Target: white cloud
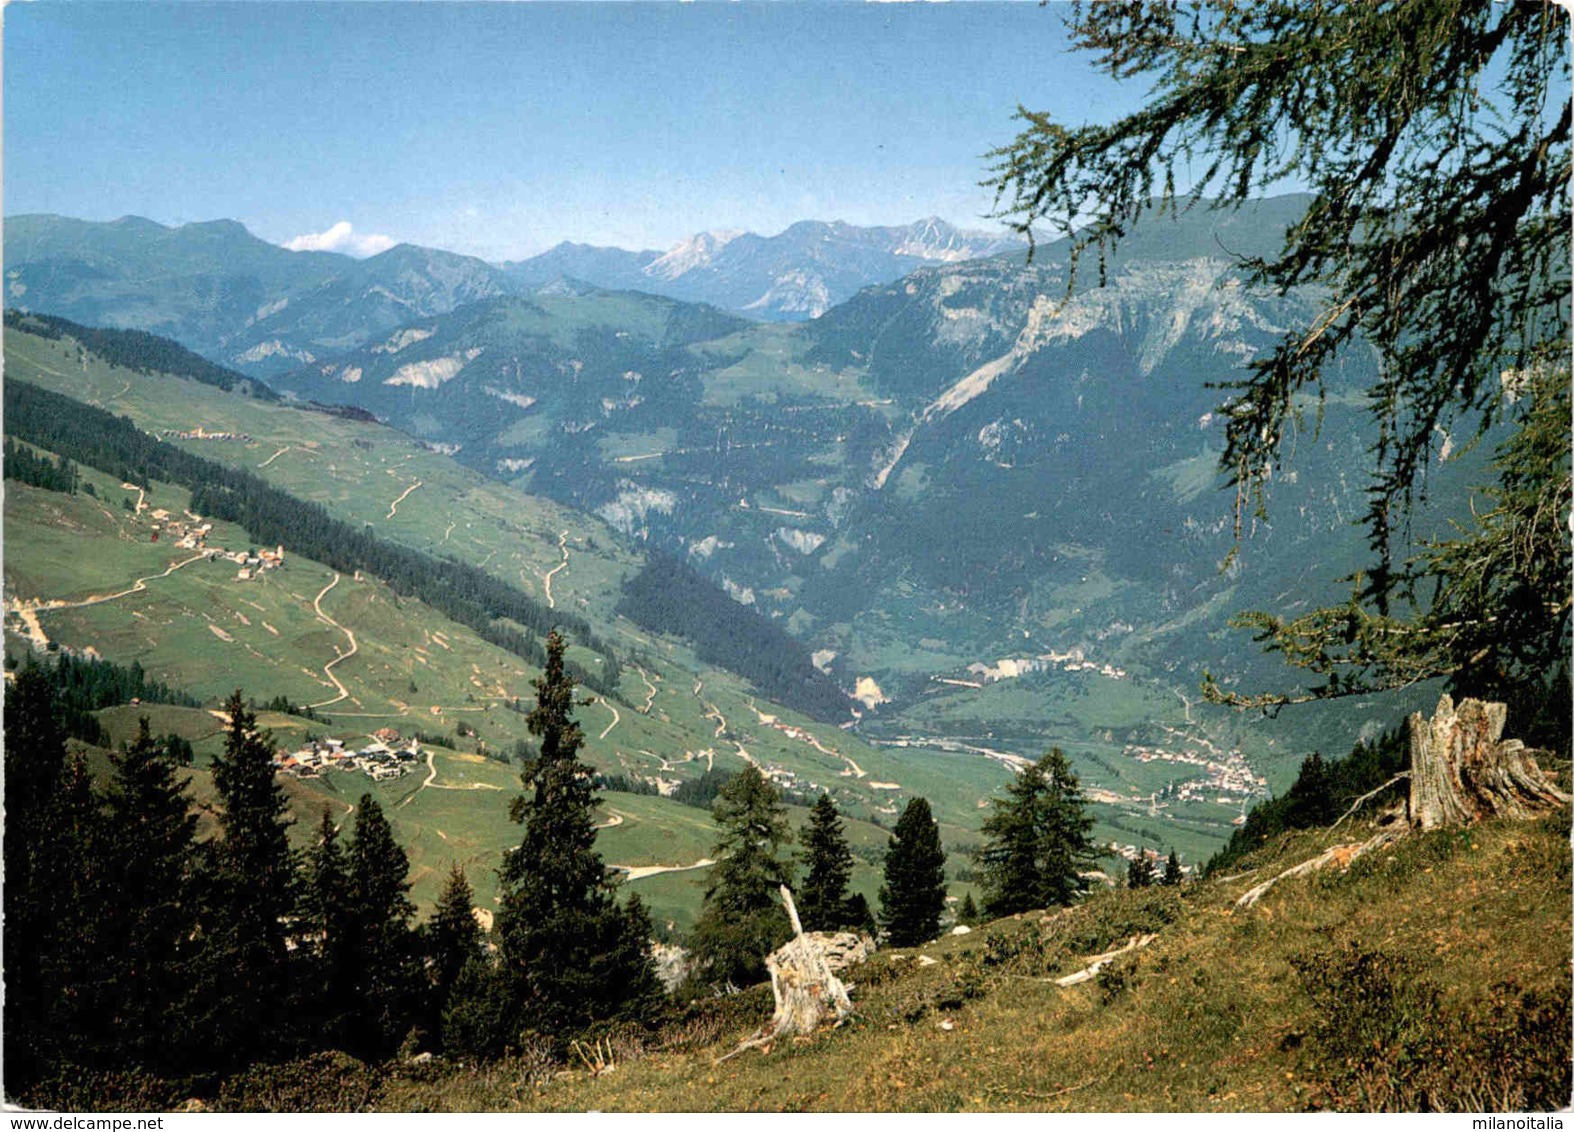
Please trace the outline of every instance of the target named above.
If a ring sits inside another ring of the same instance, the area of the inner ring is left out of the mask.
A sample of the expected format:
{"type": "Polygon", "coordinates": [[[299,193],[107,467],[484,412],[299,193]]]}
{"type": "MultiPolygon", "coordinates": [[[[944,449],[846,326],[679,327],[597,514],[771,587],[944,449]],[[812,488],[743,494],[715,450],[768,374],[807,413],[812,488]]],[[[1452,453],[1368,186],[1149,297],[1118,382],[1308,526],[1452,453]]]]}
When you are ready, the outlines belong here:
{"type": "Polygon", "coordinates": [[[285,241],[283,247],[293,251],[336,251],[360,258],[376,255],[394,246],[396,241],[384,234],[356,234],[350,221],[341,220],[322,232],[304,234],[285,241]]]}

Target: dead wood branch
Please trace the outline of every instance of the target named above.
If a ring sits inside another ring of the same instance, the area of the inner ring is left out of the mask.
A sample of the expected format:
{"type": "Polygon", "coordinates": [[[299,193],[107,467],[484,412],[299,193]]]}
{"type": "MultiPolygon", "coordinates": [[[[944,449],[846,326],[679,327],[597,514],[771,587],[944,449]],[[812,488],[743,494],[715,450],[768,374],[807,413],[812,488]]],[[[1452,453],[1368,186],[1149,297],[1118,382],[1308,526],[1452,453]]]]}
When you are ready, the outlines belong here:
{"type": "Polygon", "coordinates": [[[616,1069],[609,1039],[599,1039],[592,1043],[587,1043],[577,1040],[571,1043],[571,1049],[594,1078],[616,1069]]]}
{"type": "Polygon", "coordinates": [[[1003,1094],[1007,1096],[1018,1096],[1038,1100],[1044,1100],[1051,1099],[1077,1091],[1108,1079],[1107,1076],[1093,1078],[1076,1085],[1066,1087],[1049,1092],[1040,1092],[1031,1090],[1010,1088],[1005,1086],[988,1086],[985,1092],[1003,1094]]]}
{"type": "Polygon", "coordinates": [[[1363,804],[1398,782],[1409,778],[1409,771],[1398,774],[1380,786],[1355,800],[1343,815],[1333,823],[1330,829],[1336,828],[1358,810],[1363,804]]]}
{"type": "Polygon", "coordinates": [[[1399,831],[1386,830],[1366,842],[1334,846],[1318,856],[1288,869],[1249,890],[1237,900],[1235,907],[1239,909],[1249,909],[1277,883],[1283,880],[1319,871],[1330,866],[1338,866],[1343,872],[1358,858],[1394,840],[1401,835],[1399,831]]]}
{"type": "Polygon", "coordinates": [[[1053,980],[1058,987],[1069,987],[1091,980],[1113,959],[1146,946],[1156,939],[1156,934],[1147,934],[1132,937],[1123,947],[1091,957],[1087,966],[1073,974],[1053,980]]]}

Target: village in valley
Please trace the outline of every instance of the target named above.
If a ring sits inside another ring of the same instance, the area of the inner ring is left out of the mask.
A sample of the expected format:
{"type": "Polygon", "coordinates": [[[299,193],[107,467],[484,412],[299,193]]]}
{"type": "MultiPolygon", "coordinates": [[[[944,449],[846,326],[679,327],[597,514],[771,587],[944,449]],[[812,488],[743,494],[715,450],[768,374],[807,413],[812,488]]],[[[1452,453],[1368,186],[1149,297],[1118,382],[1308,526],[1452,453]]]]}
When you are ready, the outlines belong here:
{"type": "Polygon", "coordinates": [[[164,538],[172,540],[177,548],[199,551],[206,559],[224,559],[238,564],[237,580],[249,580],[284,564],[285,552],[282,544],[273,549],[234,551],[208,545],[207,539],[212,530],[212,523],[187,510],[179,517],[164,509],[151,510],[150,541],[157,542],[164,538]]]}
{"type": "Polygon", "coordinates": [[[351,748],[344,740],[331,738],[310,739],[300,748],[292,752],[277,752],[274,757],[274,764],[280,771],[303,779],[318,778],[326,771],[358,771],[377,782],[401,777],[413,770],[421,757],[418,739],[405,741],[395,729],[383,728],[370,736],[371,742],[358,749],[351,748]]]}

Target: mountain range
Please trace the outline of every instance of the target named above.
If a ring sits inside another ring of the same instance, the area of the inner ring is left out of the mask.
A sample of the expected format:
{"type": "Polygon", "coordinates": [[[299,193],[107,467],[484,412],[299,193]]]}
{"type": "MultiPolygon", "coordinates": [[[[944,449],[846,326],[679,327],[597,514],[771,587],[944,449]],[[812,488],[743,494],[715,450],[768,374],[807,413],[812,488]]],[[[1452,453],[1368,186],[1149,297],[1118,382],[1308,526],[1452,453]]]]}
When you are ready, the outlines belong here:
{"type": "Polygon", "coordinates": [[[1025,241],[1010,236],[960,230],[934,216],[902,227],[858,227],[840,222],[801,221],[772,238],[732,229],[699,233],[664,252],[638,251],[564,243],[534,258],[503,265],[509,276],[528,289],[564,276],[606,288],[648,291],[687,301],[705,303],[766,320],[791,321],[816,318],[866,285],[891,281],[924,264],[956,262],[1025,248],[1025,241]]]}
{"type": "MultiPolygon", "coordinates": [[[[1199,704],[1196,691],[1205,671],[1236,687],[1282,684],[1286,673],[1226,624],[1243,607],[1293,612],[1341,596],[1339,579],[1361,566],[1366,434],[1360,358],[1334,378],[1271,492],[1267,519],[1249,517],[1239,551],[1217,468],[1223,435],[1216,384],[1315,310],[1316,295],[1254,291],[1241,274],[1242,257],[1274,252],[1305,202],[1292,196],[1221,214],[1201,209],[1138,229],[1103,266],[1073,281],[1065,243],[968,259],[992,247],[933,223],[891,230],[802,223],[773,238],[715,232],[663,255],[563,245],[537,260],[500,266],[405,246],[366,260],[281,251],[231,226],[88,225],[51,218],[18,218],[6,230],[8,302],[83,321],[136,322],[267,381],[286,397],[365,410],[475,470],[595,517],[633,544],[662,549],[787,631],[859,705],[861,734],[896,749],[1020,760],[1060,744],[1109,798],[1149,814],[1147,821],[1216,842],[1249,798],[1284,780],[1313,745],[1334,752],[1391,724],[1430,690],[1261,721],[1199,704]],[[745,297],[788,265],[837,264],[853,294],[804,322],[754,321],[706,290],[733,279],[745,297]],[[208,245],[233,241],[243,283],[208,245]],[[655,293],[666,286],[712,302],[655,293]]],[[[1443,463],[1441,445],[1432,475],[1450,483],[1472,483],[1483,449],[1443,463]]]]}
{"type": "Polygon", "coordinates": [[[293,252],[262,240],[231,219],[169,227],[136,216],[105,223],[34,214],[6,218],[4,251],[6,305],[66,317],[85,325],[140,329],[163,334],[245,373],[265,376],[366,344],[375,336],[417,318],[446,314],[467,303],[507,294],[527,294],[556,282],[649,292],[773,321],[813,318],[870,283],[888,282],[925,263],[954,261],[1022,246],[1008,237],[961,231],[934,217],[908,226],[861,228],[842,223],[800,222],[775,237],[726,230],[698,234],[664,253],[563,244],[539,256],[498,266],[453,253],[404,243],[364,260],[322,251],[293,252]]]}

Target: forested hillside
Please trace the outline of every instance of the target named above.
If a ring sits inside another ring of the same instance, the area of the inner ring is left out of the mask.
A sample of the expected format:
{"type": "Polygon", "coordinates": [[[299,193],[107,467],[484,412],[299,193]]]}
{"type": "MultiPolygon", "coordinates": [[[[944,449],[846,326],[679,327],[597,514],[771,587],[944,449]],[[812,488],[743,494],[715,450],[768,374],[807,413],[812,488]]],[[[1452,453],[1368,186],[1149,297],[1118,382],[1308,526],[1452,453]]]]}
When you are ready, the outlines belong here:
{"type": "Polygon", "coordinates": [[[730,669],[751,680],[767,697],[819,719],[839,723],[847,717],[851,705],[834,680],[814,666],[806,648],[760,614],[738,603],[692,569],[659,551],[649,554],[645,568],[626,583],[619,612],[652,630],[674,634],[692,643],[700,660],[730,669]]]}
{"type": "Polygon", "coordinates": [[[25,313],[8,308],[3,316],[7,330],[23,330],[51,340],[72,339],[105,361],[137,373],[165,373],[266,400],[278,400],[278,394],[265,383],[214,363],[165,337],[134,329],[108,329],[82,326],[67,319],[40,313],[25,313]]]}
{"type": "Polygon", "coordinates": [[[555,624],[576,633],[584,646],[599,650],[605,665],[597,671],[576,671],[587,686],[609,690],[618,686],[618,662],[578,616],[550,611],[535,599],[476,568],[436,558],[360,530],[330,516],[319,506],[294,499],[256,476],[193,455],[148,436],[126,420],[15,379],[3,390],[8,433],[148,487],[155,478],[180,484],[192,491],[192,502],[202,513],[240,524],[259,545],[289,543],[298,552],[342,571],[368,571],[473,629],[483,637],[538,665],[546,657],[538,639],[525,634],[515,625],[542,635],[555,624]]]}

